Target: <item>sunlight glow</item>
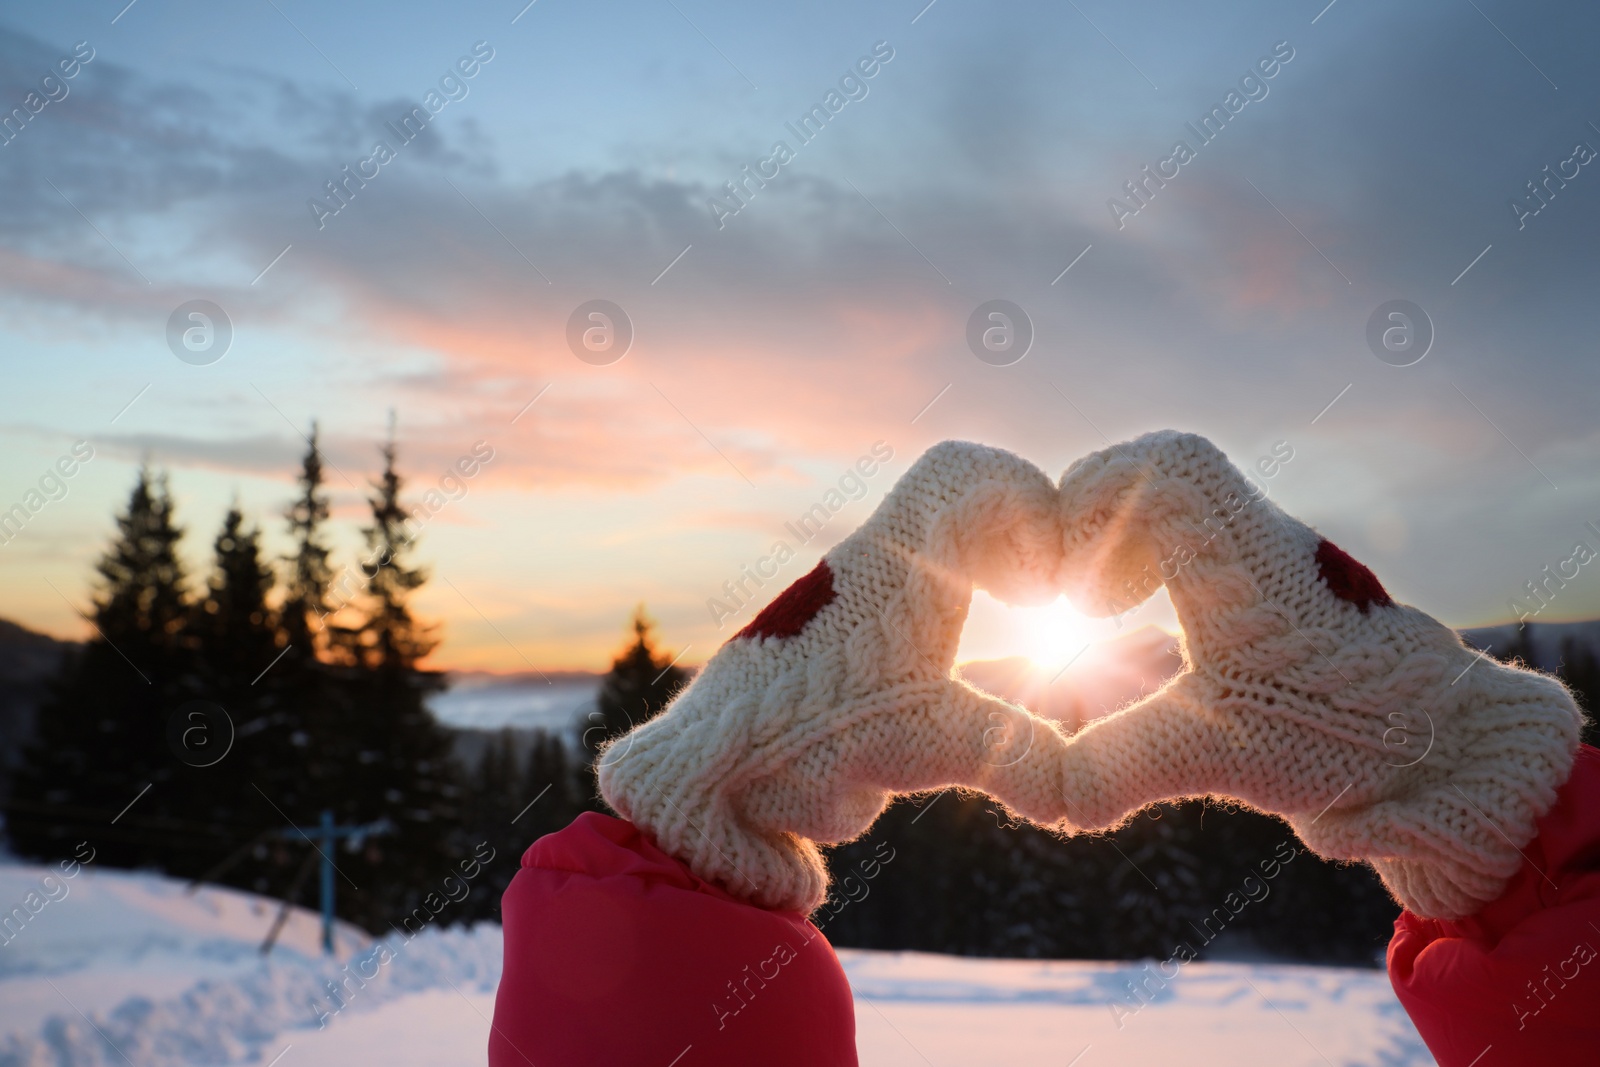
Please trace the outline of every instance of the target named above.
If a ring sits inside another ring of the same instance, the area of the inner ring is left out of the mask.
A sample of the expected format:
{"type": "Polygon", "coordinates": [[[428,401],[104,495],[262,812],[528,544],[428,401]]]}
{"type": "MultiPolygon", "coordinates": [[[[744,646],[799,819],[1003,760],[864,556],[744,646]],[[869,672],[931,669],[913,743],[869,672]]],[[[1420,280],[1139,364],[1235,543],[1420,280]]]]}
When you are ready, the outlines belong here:
{"type": "Polygon", "coordinates": [[[1061,598],[1045,606],[1028,609],[1014,609],[1025,636],[1024,652],[1035,665],[1047,672],[1055,672],[1064,668],[1101,637],[1096,622],[1080,613],[1065,599],[1061,598]]]}
{"type": "Polygon", "coordinates": [[[957,662],[1022,656],[1047,675],[1054,675],[1069,663],[1086,664],[1093,658],[1092,646],[1123,633],[1112,621],[1094,619],[1080,613],[1063,597],[1038,607],[1010,607],[981,591],[974,594],[968,619],[957,655],[957,662]]]}

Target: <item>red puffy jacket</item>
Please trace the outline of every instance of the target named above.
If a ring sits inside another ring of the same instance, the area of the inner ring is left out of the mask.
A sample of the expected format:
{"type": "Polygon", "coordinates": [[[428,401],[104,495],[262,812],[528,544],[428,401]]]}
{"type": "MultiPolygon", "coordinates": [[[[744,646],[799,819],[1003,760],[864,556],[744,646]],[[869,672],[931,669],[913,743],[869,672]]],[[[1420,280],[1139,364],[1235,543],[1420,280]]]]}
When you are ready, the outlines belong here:
{"type": "Polygon", "coordinates": [[[587,812],[566,828],[535,841],[503,897],[504,963],[489,1044],[489,1067],[719,1067],[856,1067],[855,1022],[851,992],[837,957],[819,930],[800,914],[765,910],[740,901],[700,878],[654,845],[632,823],[587,812]]]}
{"type": "Polygon", "coordinates": [[[1470,918],[1453,922],[1422,919],[1406,911],[1398,918],[1388,952],[1389,973],[1397,995],[1441,1067],[1600,1065],[1600,832],[1600,750],[1582,746],[1568,782],[1558,791],[1556,804],[1538,823],[1538,835],[1523,851],[1525,863],[1501,897],[1470,918]]]}

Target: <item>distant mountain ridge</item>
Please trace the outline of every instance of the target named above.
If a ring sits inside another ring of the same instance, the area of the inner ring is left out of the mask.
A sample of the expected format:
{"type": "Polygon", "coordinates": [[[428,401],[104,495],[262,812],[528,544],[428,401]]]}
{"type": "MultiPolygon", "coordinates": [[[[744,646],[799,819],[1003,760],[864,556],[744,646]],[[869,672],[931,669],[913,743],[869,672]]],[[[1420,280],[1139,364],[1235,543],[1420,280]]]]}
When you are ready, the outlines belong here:
{"type": "MultiPolygon", "coordinates": [[[[1076,661],[1053,675],[1022,656],[959,664],[958,673],[975,686],[1073,728],[1110,713],[1160,687],[1181,667],[1178,638],[1151,625],[1091,647],[1076,661]]],[[[446,672],[450,688],[429,703],[444,724],[471,733],[508,726],[525,731],[535,729],[574,734],[604,675],[588,671],[524,671],[505,673],[471,670],[446,672]]],[[[13,761],[33,729],[35,713],[63,656],[81,646],[80,642],[62,641],[0,618],[0,774],[13,761]]],[[[1561,623],[1531,622],[1519,630],[1516,622],[1459,631],[1468,644],[1497,656],[1513,652],[1538,669],[1556,673],[1570,647],[1600,658],[1600,619],[1561,623]]]]}
{"type": "Polygon", "coordinates": [[[523,684],[566,683],[579,684],[589,682],[598,683],[604,672],[577,670],[534,670],[499,672],[476,669],[472,670],[448,670],[444,672],[451,685],[465,687],[491,687],[523,684]]]}
{"type": "Polygon", "coordinates": [[[1459,630],[1464,641],[1474,647],[1498,656],[1514,648],[1534,668],[1553,673],[1561,666],[1566,649],[1573,647],[1593,655],[1600,655],[1600,619],[1561,623],[1547,623],[1531,622],[1521,627],[1516,623],[1459,630]]]}
{"type": "Polygon", "coordinates": [[[1086,722],[1106,715],[1159,688],[1181,668],[1178,638],[1154,626],[1144,626],[1123,636],[1093,645],[1067,667],[1052,671],[1022,657],[967,662],[956,667],[959,674],[972,685],[1024,707],[1045,718],[1055,719],[1074,731],[1086,722]]]}
{"type": "MultiPolygon", "coordinates": [[[[1111,713],[1157,689],[1182,667],[1178,638],[1150,625],[1092,648],[1083,658],[1051,681],[1036,665],[1021,657],[965,663],[957,669],[972,685],[1076,729],[1088,721],[1111,713]]],[[[1494,656],[1514,655],[1540,671],[1560,673],[1570,650],[1600,659],[1600,623],[1599,619],[1562,623],[1512,623],[1458,630],[1466,644],[1494,656]]]]}
{"type": "Polygon", "coordinates": [[[46,695],[50,679],[54,676],[64,656],[82,646],[80,642],[62,641],[0,618],[0,776],[4,776],[20,755],[21,747],[33,734],[36,711],[46,695]]]}

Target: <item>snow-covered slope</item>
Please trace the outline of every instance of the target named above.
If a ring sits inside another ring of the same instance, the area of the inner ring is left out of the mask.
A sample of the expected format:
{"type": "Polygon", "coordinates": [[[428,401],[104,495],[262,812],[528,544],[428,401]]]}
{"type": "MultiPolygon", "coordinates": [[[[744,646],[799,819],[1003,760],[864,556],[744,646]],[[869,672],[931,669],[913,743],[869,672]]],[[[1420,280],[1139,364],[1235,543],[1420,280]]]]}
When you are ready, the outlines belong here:
{"type": "Polygon", "coordinates": [[[967,1067],[973,1065],[1106,1067],[1157,1064],[1208,1067],[1267,1063],[1280,1067],[1431,1067],[1434,1063],[1379,970],[1220,963],[1189,963],[1167,981],[1156,962],[1107,963],[970,959],[911,953],[840,952],[855,995],[862,1067],[967,1067]]]}
{"type": "MultiPolygon", "coordinates": [[[[21,905],[32,892],[36,909],[0,948],[0,1067],[86,1067],[130,1063],[145,1067],[279,1063],[279,1067],[347,1067],[354,1062],[406,1067],[483,1063],[501,955],[500,930],[493,926],[425,931],[408,943],[396,935],[377,948],[354,928],[341,928],[337,963],[318,956],[316,916],[295,910],[274,953],[263,961],[257,947],[275,915],[276,903],[235,891],[207,887],[190,897],[179,883],[152,874],[87,869],[39,894],[49,867],[0,866],[0,909],[21,905]]],[[[1150,1063],[1426,1067],[1432,1063],[1379,971],[1194,962],[1167,979],[1154,964],[976,960],[921,954],[843,950],[840,955],[855,992],[862,1067],[1070,1064],[1087,1067],[1150,1063]]]]}
{"type": "Polygon", "coordinates": [[[239,891],[206,886],[190,896],[182,882],[151,874],[82,867],[69,879],[53,866],[0,866],[0,1027],[0,1067],[115,1064],[145,1067],[266,1062],[282,1047],[281,1035],[336,1022],[347,1011],[365,1010],[420,990],[457,986],[492,991],[499,979],[501,948],[499,927],[444,931],[425,930],[408,943],[398,935],[386,942],[387,961],[365,933],[342,923],[336,932],[337,963],[321,957],[319,919],[306,909],[293,909],[269,957],[258,950],[277,913],[278,902],[239,891]]]}

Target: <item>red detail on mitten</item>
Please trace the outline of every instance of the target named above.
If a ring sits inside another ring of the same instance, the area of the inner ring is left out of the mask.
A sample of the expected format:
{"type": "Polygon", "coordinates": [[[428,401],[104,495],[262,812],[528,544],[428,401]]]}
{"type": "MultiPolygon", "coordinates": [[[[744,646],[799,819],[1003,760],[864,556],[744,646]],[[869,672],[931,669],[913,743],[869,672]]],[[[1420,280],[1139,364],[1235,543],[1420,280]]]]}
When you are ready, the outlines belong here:
{"type": "Polygon", "coordinates": [[[1392,605],[1393,601],[1372,571],[1330,541],[1323,539],[1318,546],[1315,556],[1323,580],[1335,596],[1357,605],[1364,615],[1374,603],[1380,606],[1392,605]]]}
{"type": "Polygon", "coordinates": [[[744,628],[735,634],[733,638],[791,637],[796,635],[836,596],[831,568],[826,560],[821,560],[813,570],[796,581],[770,603],[744,628]]]}

